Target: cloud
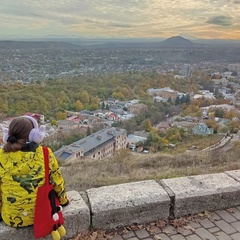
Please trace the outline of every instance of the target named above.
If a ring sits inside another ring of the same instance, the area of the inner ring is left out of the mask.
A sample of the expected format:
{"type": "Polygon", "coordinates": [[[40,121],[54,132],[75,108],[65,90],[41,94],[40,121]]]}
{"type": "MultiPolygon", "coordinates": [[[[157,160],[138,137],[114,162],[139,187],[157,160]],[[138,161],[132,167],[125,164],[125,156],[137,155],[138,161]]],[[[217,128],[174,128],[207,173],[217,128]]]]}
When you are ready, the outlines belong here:
{"type": "Polygon", "coordinates": [[[232,24],[232,18],[227,16],[217,16],[210,18],[207,22],[207,23],[216,25],[225,26],[231,26],[232,24]]]}
{"type": "Polygon", "coordinates": [[[110,26],[120,28],[131,28],[135,26],[130,24],[119,23],[109,22],[108,26],[110,26]]]}
{"type": "Polygon", "coordinates": [[[147,37],[169,37],[183,32],[198,37],[204,32],[204,36],[211,35],[213,31],[224,36],[225,33],[239,33],[238,29],[240,20],[239,10],[235,4],[240,4],[240,0],[158,0],[46,0],[39,0],[35,1],[29,0],[9,0],[1,2],[0,9],[0,32],[11,35],[15,34],[36,35],[44,36],[50,34],[60,35],[93,36],[102,36],[106,37],[111,36],[120,37],[124,36],[147,37]],[[212,24],[211,30],[208,24],[212,24]]]}

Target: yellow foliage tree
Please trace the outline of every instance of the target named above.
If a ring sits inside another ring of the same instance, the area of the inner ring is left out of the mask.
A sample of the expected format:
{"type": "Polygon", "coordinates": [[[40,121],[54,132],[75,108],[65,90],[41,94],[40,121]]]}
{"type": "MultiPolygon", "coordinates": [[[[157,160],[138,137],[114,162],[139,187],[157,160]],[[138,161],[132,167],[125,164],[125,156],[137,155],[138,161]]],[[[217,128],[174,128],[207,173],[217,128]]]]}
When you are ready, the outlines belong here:
{"type": "Polygon", "coordinates": [[[84,90],[86,91],[83,91],[80,95],[80,100],[84,105],[88,105],[90,102],[90,97],[88,91],[84,90]]]}
{"type": "Polygon", "coordinates": [[[218,126],[214,118],[212,118],[207,120],[206,119],[205,123],[207,126],[208,127],[214,129],[216,132],[218,128],[218,126]]]}
{"type": "Polygon", "coordinates": [[[238,116],[239,115],[237,111],[233,109],[230,110],[226,113],[224,117],[228,119],[232,119],[238,116]]]}
{"type": "Polygon", "coordinates": [[[119,91],[120,92],[114,92],[112,93],[112,97],[120,100],[124,100],[125,97],[123,93],[119,91]]]}
{"type": "Polygon", "coordinates": [[[53,126],[57,126],[57,122],[54,118],[51,122],[52,127],[53,126]]]}
{"type": "Polygon", "coordinates": [[[202,111],[201,110],[198,106],[191,104],[190,105],[186,107],[182,113],[183,116],[189,116],[187,115],[191,116],[200,117],[202,115],[202,111]]]}
{"type": "Polygon", "coordinates": [[[75,107],[77,111],[81,111],[84,107],[81,101],[79,100],[78,99],[75,103],[75,107]]]}
{"type": "Polygon", "coordinates": [[[237,132],[240,128],[240,121],[238,120],[233,120],[229,122],[228,125],[230,132],[237,132]]]}
{"type": "Polygon", "coordinates": [[[56,116],[57,120],[66,120],[67,116],[67,113],[65,112],[60,112],[60,111],[56,113],[56,116]]]}
{"type": "Polygon", "coordinates": [[[150,120],[146,119],[148,120],[145,120],[144,124],[145,128],[145,131],[150,132],[152,131],[152,126],[150,120]]]}

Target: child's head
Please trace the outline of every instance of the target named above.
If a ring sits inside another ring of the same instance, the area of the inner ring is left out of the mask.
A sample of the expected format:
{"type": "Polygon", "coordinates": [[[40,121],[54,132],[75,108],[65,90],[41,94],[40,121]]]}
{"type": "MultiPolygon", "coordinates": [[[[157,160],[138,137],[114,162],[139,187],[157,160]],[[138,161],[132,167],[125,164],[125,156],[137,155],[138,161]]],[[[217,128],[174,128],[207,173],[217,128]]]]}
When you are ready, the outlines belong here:
{"type": "Polygon", "coordinates": [[[26,141],[27,142],[30,131],[34,128],[33,123],[27,118],[23,117],[19,117],[12,120],[9,126],[9,137],[11,136],[16,137],[19,141],[20,139],[26,141]]]}
{"type": "Polygon", "coordinates": [[[20,150],[27,141],[28,141],[29,135],[34,126],[30,119],[29,119],[25,117],[17,117],[19,118],[14,118],[9,125],[7,142],[4,147],[4,151],[7,152],[14,152],[20,150]]]}

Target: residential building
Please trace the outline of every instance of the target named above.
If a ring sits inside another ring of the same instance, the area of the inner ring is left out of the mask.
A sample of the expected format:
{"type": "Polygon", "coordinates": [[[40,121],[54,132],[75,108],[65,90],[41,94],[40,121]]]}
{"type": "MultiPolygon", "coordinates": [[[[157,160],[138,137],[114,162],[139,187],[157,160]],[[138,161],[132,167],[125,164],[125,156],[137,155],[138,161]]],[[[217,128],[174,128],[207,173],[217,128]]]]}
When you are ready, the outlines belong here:
{"type": "Polygon", "coordinates": [[[163,132],[166,132],[167,129],[171,128],[172,124],[172,122],[168,121],[164,122],[163,120],[162,122],[160,122],[157,124],[153,126],[153,128],[159,130],[163,132]]]}
{"type": "Polygon", "coordinates": [[[73,143],[67,146],[64,146],[55,152],[54,151],[55,156],[59,159],[67,160],[76,159],[80,159],[86,157],[94,159],[103,159],[107,157],[112,155],[115,151],[126,148],[127,143],[126,139],[127,137],[127,133],[125,129],[121,129],[113,127],[108,127],[97,132],[80,140],[73,143]]]}
{"type": "Polygon", "coordinates": [[[190,76],[190,65],[188,64],[184,64],[180,70],[180,72],[179,72],[181,76],[188,77],[190,76]]]}
{"type": "Polygon", "coordinates": [[[146,137],[142,137],[134,134],[129,134],[127,137],[127,147],[133,149],[133,151],[136,147],[136,144],[141,142],[143,144],[147,139],[146,137]]]}
{"type": "Polygon", "coordinates": [[[44,120],[44,115],[37,113],[28,112],[23,115],[25,115],[30,116],[36,119],[37,121],[38,122],[42,124],[43,122],[44,124],[45,118],[44,120]]]}
{"type": "Polygon", "coordinates": [[[59,129],[76,129],[80,127],[80,123],[74,122],[75,121],[65,120],[58,120],[58,125],[59,129]]]}
{"type": "Polygon", "coordinates": [[[240,63],[235,63],[237,64],[228,64],[228,68],[231,72],[232,71],[240,72],[240,63]]]}
{"type": "Polygon", "coordinates": [[[220,78],[218,79],[219,78],[214,79],[213,77],[212,81],[213,81],[215,85],[219,85],[226,86],[229,82],[229,80],[225,77],[220,78]]]}
{"type": "Polygon", "coordinates": [[[202,90],[198,92],[200,93],[198,94],[194,94],[193,99],[205,98],[206,99],[215,99],[215,98],[214,94],[207,90],[202,90]]]}
{"type": "Polygon", "coordinates": [[[192,129],[193,134],[200,135],[208,135],[213,134],[213,129],[208,128],[206,124],[202,122],[200,124],[199,122],[196,126],[195,125],[192,129]]]}
{"type": "Polygon", "coordinates": [[[163,98],[161,99],[165,99],[165,101],[169,99],[170,97],[174,102],[178,95],[178,92],[174,90],[173,90],[169,87],[164,87],[166,88],[155,89],[151,88],[147,90],[147,93],[152,96],[155,97],[157,96],[163,98]]]}
{"type": "Polygon", "coordinates": [[[139,114],[146,111],[147,109],[147,105],[143,104],[138,103],[140,104],[135,104],[128,107],[129,112],[132,114],[139,114]]]}

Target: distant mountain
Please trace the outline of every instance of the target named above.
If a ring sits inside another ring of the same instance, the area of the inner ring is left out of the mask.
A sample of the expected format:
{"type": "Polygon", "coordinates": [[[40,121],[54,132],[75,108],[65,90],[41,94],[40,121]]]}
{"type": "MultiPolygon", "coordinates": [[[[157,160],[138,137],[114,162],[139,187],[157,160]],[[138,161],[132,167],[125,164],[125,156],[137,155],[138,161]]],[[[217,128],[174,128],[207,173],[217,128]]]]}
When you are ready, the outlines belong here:
{"type": "Polygon", "coordinates": [[[177,48],[200,47],[201,45],[202,44],[195,43],[187,39],[180,36],[175,36],[171,37],[161,42],[159,45],[161,47],[177,48]]]}
{"type": "Polygon", "coordinates": [[[226,39],[198,39],[194,40],[195,43],[206,44],[218,47],[220,46],[225,47],[236,47],[240,48],[240,39],[236,40],[226,39]]]}
{"type": "Polygon", "coordinates": [[[121,49],[154,48],[216,48],[223,47],[240,48],[240,40],[228,40],[206,39],[199,39],[189,40],[181,36],[174,36],[167,39],[157,38],[125,38],[120,39],[114,38],[48,38],[28,39],[24,39],[4,40],[0,40],[0,49],[65,49],[73,49],[77,48],[86,49],[101,48],[112,49],[116,48],[121,49]]]}
{"type": "Polygon", "coordinates": [[[30,49],[32,48],[37,49],[41,48],[48,49],[60,48],[64,49],[69,48],[77,48],[80,46],[71,43],[63,42],[44,41],[15,41],[7,40],[4,40],[0,41],[0,49],[30,49]]]}

